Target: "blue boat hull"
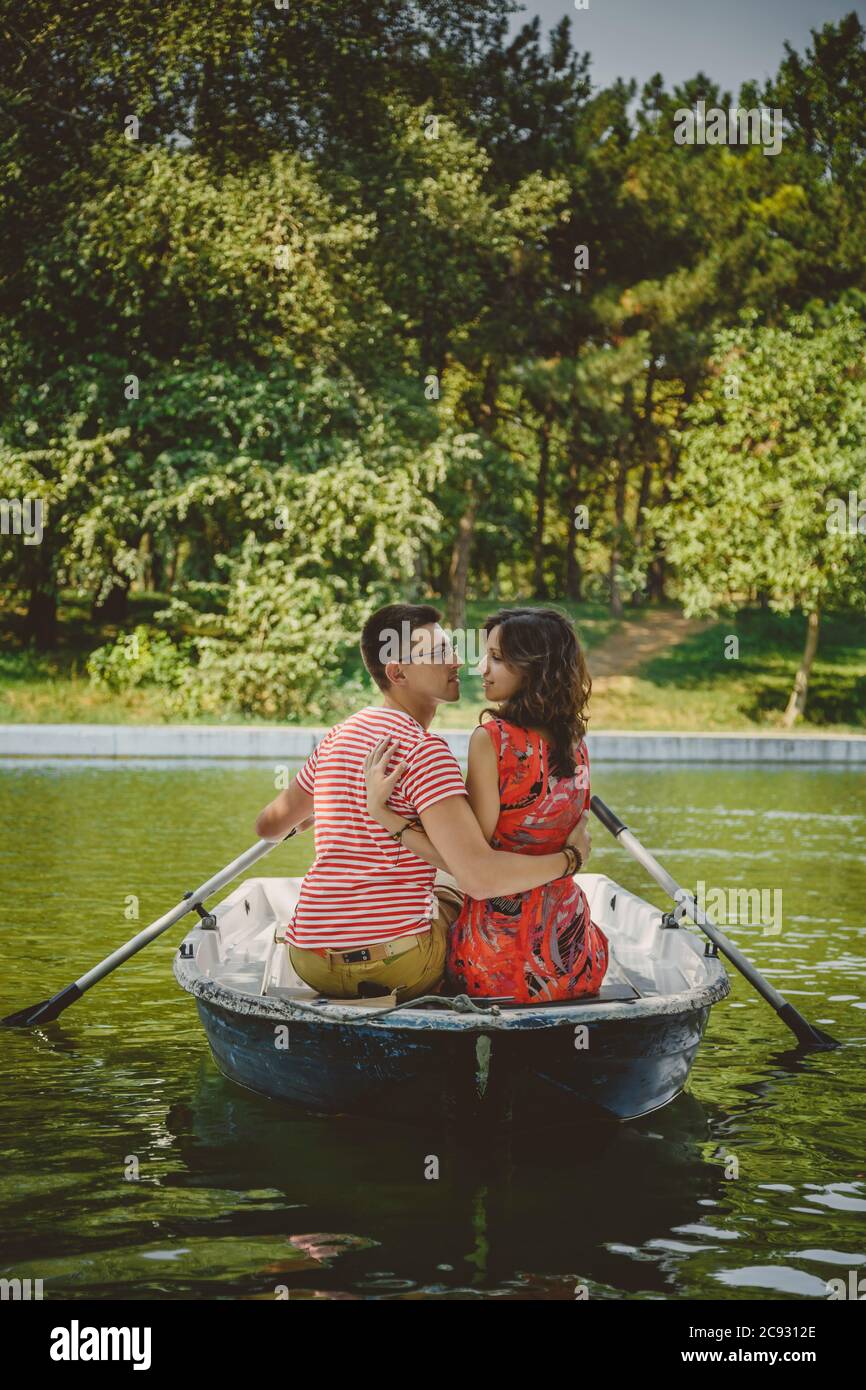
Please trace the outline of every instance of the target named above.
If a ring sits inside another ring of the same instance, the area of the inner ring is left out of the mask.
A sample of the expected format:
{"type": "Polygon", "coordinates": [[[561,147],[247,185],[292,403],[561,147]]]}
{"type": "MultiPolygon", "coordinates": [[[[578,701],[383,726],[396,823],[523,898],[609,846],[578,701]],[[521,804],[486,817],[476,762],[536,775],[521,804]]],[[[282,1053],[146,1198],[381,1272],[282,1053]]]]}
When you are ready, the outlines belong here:
{"type": "Polygon", "coordinates": [[[587,1045],[577,1048],[573,1021],[552,1027],[507,1030],[389,1029],[377,1024],[293,1020],[281,1026],[278,1044],[273,1020],[236,1014],[201,996],[195,1000],[217,1066],[225,1076],[251,1090],[316,1113],[360,1115],[410,1123],[447,1122],[521,1127],[589,1119],[625,1120],[652,1112],[674,1099],[683,1089],[707,1022],[709,1005],[668,1015],[589,1022],[587,1045]]]}

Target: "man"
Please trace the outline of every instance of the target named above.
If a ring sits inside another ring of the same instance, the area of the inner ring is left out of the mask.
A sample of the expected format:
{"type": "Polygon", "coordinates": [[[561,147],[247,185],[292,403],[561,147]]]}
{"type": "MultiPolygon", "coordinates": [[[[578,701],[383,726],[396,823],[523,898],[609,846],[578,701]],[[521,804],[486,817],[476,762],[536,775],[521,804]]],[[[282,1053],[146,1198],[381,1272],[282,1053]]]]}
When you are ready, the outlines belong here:
{"type": "MultiPolygon", "coordinates": [[[[437,991],[444,973],[448,929],[459,911],[460,895],[435,883],[437,866],[452,873],[459,889],[477,898],[517,894],[574,871],[574,856],[565,852],[534,856],[491,850],[469,805],[460,767],[444,740],[428,731],[438,705],[458,701],[460,660],[440,625],[439,611],[428,605],[392,604],[375,612],[362,629],[361,652],[366,668],[383,695],[382,704],[363,709],[329,731],[288,787],[258,815],[256,831],[262,838],[280,840],[314,816],[317,858],[302,882],[297,908],[287,930],[291,963],[298,976],[325,996],[343,998],[395,993],[399,1002],[437,991]],[[367,814],[364,760],[387,739],[405,768],[388,804],[405,821],[392,835],[367,814]]],[[[578,829],[568,842],[581,843],[578,829]]]]}

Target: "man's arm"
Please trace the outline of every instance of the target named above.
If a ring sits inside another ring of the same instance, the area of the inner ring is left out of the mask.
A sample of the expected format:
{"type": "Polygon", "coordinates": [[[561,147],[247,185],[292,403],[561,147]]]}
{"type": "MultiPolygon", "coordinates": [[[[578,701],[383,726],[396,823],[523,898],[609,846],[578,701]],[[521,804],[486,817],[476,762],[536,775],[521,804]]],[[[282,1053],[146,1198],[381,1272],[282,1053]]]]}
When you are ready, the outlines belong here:
{"type": "Polygon", "coordinates": [[[314,800],[312,795],[302,788],[295,777],[287,788],[261,811],[255,823],[255,829],[260,838],[276,841],[283,840],[292,829],[304,830],[313,823],[314,800]]]}
{"type": "MultiPolygon", "coordinates": [[[[449,866],[442,855],[438,852],[425,832],[420,827],[405,830],[401,837],[402,844],[417,857],[439,869],[450,872],[449,866]]],[[[409,823],[405,817],[398,814],[386,806],[373,818],[392,835],[404,829],[409,823]]]]}
{"type": "Polygon", "coordinates": [[[568,857],[561,852],[535,856],[493,850],[488,843],[466,797],[455,794],[436,802],[421,813],[423,827],[434,847],[441,855],[461,890],[477,900],[529,891],[564,875],[568,867],[568,857]]]}

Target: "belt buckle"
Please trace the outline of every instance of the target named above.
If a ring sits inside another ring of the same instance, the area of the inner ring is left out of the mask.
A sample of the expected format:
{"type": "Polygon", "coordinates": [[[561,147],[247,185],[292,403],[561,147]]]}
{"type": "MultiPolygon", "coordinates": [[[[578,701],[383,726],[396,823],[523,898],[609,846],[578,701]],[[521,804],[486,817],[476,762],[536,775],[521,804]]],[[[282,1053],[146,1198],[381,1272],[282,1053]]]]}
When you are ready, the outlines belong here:
{"type": "Polygon", "coordinates": [[[368,962],[372,959],[368,948],[362,948],[354,951],[342,953],[342,958],[345,963],[351,963],[368,962]]]}

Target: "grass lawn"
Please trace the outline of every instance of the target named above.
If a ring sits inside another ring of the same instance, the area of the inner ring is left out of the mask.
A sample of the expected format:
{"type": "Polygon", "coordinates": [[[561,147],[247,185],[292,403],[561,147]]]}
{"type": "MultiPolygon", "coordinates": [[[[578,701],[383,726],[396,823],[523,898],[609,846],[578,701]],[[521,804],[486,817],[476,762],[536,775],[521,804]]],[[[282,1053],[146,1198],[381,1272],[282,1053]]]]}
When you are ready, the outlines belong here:
{"type": "MultiPolygon", "coordinates": [[[[784,617],[767,611],[746,610],[701,632],[644,664],[632,686],[610,688],[604,696],[604,725],[598,716],[595,727],[622,727],[668,729],[741,730],[747,728],[775,730],[786,705],[805,641],[806,619],[799,616],[784,617]],[[739,638],[739,657],[725,658],[725,638],[731,633],[739,638]]],[[[799,727],[817,732],[866,732],[866,614],[826,615],[809,686],[805,720],[799,727]]]]}
{"type": "MultiPolygon", "coordinates": [[[[590,707],[590,729],[681,731],[770,731],[778,728],[802,649],[806,620],[748,609],[677,642],[648,659],[634,671],[597,678],[590,707]],[[731,633],[739,638],[739,658],[725,659],[725,640],[731,633]]],[[[0,723],[171,723],[158,690],[143,687],[119,695],[92,688],[84,668],[88,653],[115,634],[115,629],[93,626],[82,603],[70,593],[61,606],[60,638],[56,652],[40,655],[22,647],[16,636],[19,620],[7,610],[0,612],[0,723]]],[[[866,732],[866,613],[825,616],[801,732],[866,732]]],[[[628,630],[600,604],[556,603],[574,618],[592,666],[592,654],[609,636],[628,630]]],[[[461,702],[442,709],[433,727],[445,729],[473,727],[483,706],[480,678],[465,670],[461,702]]],[[[146,621],[165,599],[150,595],[133,597],[127,628],[146,621]]],[[[475,602],[468,607],[467,626],[479,626],[494,605],[475,602]]],[[[268,723],[230,712],[201,722],[268,723]]],[[[642,610],[627,610],[625,623],[642,623],[642,610]]],[[[355,692],[344,713],[358,707],[355,692]]]]}
{"type": "MultiPolygon", "coordinates": [[[[167,719],[159,691],[142,689],[119,696],[92,688],[84,666],[90,652],[116,635],[116,627],[95,625],[90,621],[87,606],[72,593],[65,593],[60,606],[58,643],[54,652],[42,654],[22,647],[19,637],[21,611],[0,607],[0,723],[163,723],[167,719]]],[[[155,610],[165,605],[163,596],[136,596],[131,604],[129,627],[148,622],[155,610]]]]}

